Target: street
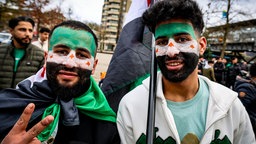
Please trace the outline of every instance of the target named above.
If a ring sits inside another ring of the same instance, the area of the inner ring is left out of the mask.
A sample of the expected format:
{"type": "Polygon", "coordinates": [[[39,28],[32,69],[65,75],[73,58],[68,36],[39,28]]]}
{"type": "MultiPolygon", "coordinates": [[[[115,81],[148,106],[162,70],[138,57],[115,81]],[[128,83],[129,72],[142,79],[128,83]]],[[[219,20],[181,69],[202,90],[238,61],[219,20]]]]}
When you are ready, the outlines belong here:
{"type": "Polygon", "coordinates": [[[100,72],[102,72],[107,71],[109,64],[113,54],[105,53],[97,53],[96,57],[98,60],[98,62],[95,73],[92,75],[97,82],[99,82],[100,78],[100,72]]]}

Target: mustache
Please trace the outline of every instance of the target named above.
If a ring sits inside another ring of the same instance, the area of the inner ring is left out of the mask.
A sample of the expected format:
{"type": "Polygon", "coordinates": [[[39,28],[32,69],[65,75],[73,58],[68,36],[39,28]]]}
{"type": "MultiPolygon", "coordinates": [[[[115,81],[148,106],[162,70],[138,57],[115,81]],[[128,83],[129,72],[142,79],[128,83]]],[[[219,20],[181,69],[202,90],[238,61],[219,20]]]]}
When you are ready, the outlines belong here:
{"type": "Polygon", "coordinates": [[[71,68],[69,68],[62,64],[58,64],[60,65],[57,65],[56,70],[58,72],[61,70],[72,72],[78,73],[79,71],[79,69],[75,67],[71,68]]]}
{"type": "Polygon", "coordinates": [[[172,57],[170,57],[167,55],[166,54],[164,59],[165,61],[174,60],[183,60],[181,61],[185,60],[184,55],[181,53],[175,55],[172,57]]]}
{"type": "MultiPolygon", "coordinates": [[[[53,67],[49,65],[54,65],[54,71],[52,71],[52,75],[56,75],[58,74],[60,70],[64,70],[65,71],[77,73],[80,78],[83,78],[85,76],[85,69],[83,69],[75,67],[69,68],[62,64],[59,64],[51,62],[47,62],[46,67],[53,67]]],[[[86,70],[88,73],[89,74],[91,74],[91,70],[86,70]]]]}

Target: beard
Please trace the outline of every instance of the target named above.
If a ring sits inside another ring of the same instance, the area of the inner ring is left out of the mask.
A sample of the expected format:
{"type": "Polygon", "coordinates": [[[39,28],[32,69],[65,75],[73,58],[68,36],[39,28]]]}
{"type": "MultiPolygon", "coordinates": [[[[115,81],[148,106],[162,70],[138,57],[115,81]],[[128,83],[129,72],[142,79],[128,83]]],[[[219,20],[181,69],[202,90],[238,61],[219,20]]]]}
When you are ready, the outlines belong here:
{"type": "Polygon", "coordinates": [[[184,80],[194,71],[198,64],[199,58],[195,53],[188,53],[180,52],[179,54],[174,57],[171,58],[166,55],[165,56],[161,56],[157,57],[157,59],[158,65],[164,77],[171,82],[180,82],[184,80]],[[181,69],[176,71],[172,71],[168,70],[165,64],[166,60],[182,60],[184,64],[184,65],[181,69]]]}
{"type": "Polygon", "coordinates": [[[24,38],[20,38],[14,35],[13,38],[15,41],[16,39],[16,42],[20,45],[24,47],[26,47],[31,43],[32,39],[28,37],[24,38]],[[24,39],[26,39],[29,38],[29,42],[23,42],[24,39]]]}
{"type": "Polygon", "coordinates": [[[89,89],[90,85],[90,76],[92,71],[90,70],[83,69],[74,67],[75,68],[68,68],[61,64],[59,64],[51,62],[47,62],[46,69],[47,77],[49,85],[51,88],[54,94],[55,94],[61,99],[65,101],[68,101],[72,99],[73,98],[81,96],[83,94],[89,89]],[[70,71],[71,72],[75,72],[78,74],[79,80],[72,86],[65,86],[60,84],[57,79],[57,76],[60,70],[70,71]]]}

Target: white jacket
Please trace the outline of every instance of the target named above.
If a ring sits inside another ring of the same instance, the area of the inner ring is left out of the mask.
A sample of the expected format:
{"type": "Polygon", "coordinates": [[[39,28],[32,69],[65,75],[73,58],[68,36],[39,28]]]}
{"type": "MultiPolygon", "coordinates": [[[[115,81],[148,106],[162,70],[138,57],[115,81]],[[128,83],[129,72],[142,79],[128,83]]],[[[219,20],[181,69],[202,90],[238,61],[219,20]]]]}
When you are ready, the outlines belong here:
{"type": "MultiPolygon", "coordinates": [[[[202,79],[208,84],[210,93],[207,113],[206,128],[205,132],[199,144],[209,144],[215,140],[222,142],[220,144],[228,144],[225,140],[229,141],[233,144],[256,144],[254,135],[250,121],[247,113],[244,107],[238,98],[237,93],[217,83],[211,81],[207,78],[202,76],[198,76],[202,79]]],[[[147,123],[148,101],[149,89],[149,78],[148,78],[142,82],[144,83],[133,90],[124,96],[119,105],[117,117],[117,124],[119,133],[123,144],[133,144],[141,142],[140,140],[145,140],[146,129],[147,123]]],[[[180,140],[173,116],[171,112],[168,108],[162,89],[162,74],[158,72],[157,81],[156,103],[155,116],[155,122],[156,136],[158,140],[163,140],[162,142],[173,144],[180,144],[180,140]]]]}
{"type": "Polygon", "coordinates": [[[47,40],[43,42],[40,40],[40,39],[39,37],[37,41],[33,41],[32,44],[42,49],[46,52],[48,52],[48,40],[47,40]]]}

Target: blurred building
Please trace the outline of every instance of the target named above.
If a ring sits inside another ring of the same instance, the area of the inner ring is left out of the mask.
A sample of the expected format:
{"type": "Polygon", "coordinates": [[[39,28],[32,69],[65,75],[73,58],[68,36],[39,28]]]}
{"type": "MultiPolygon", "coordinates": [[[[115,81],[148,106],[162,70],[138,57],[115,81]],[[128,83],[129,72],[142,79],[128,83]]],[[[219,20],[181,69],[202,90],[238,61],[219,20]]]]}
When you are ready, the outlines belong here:
{"type": "MultiPolygon", "coordinates": [[[[227,43],[226,48],[225,55],[234,55],[243,59],[248,62],[254,60],[256,57],[256,41],[255,43],[256,37],[256,19],[252,19],[252,20],[243,21],[235,23],[229,24],[229,30],[226,41],[227,43]],[[249,59],[247,58],[246,60],[246,55],[244,54],[250,55],[249,59]]],[[[225,24],[220,26],[212,27],[207,28],[206,31],[208,33],[207,40],[209,47],[213,54],[219,55],[223,46],[223,41],[225,24]]]]}
{"type": "Polygon", "coordinates": [[[107,51],[113,51],[115,48],[123,25],[125,14],[127,14],[129,8],[131,3],[131,0],[104,0],[104,3],[102,11],[101,27],[100,36],[100,50],[107,51]]]}

